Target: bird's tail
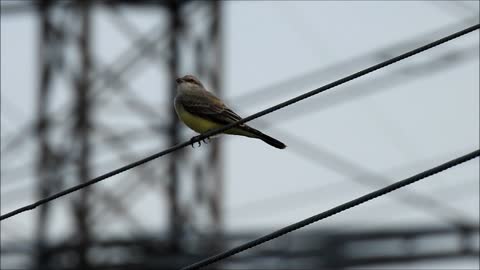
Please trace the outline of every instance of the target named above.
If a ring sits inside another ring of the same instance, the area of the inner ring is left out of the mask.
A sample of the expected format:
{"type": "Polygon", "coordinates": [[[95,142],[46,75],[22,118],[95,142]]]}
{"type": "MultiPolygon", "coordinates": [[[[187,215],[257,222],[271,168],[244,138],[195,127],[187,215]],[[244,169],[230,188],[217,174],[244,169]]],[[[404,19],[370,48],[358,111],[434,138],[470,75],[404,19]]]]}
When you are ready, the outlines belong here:
{"type": "Polygon", "coordinates": [[[249,136],[252,137],[257,138],[274,147],[279,149],[283,149],[286,148],[286,145],[278,140],[263,133],[255,129],[245,125],[241,128],[255,136],[249,136]]]}

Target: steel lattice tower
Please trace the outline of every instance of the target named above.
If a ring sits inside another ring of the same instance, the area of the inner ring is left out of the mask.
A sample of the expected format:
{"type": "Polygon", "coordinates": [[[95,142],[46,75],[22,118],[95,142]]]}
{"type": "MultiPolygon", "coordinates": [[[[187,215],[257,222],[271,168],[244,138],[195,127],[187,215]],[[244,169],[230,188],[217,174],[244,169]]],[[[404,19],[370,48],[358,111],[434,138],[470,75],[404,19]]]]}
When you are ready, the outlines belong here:
{"type": "MultiPolygon", "coordinates": [[[[99,72],[95,66],[96,61],[92,46],[92,12],[99,4],[90,1],[66,2],[45,0],[37,5],[40,17],[40,75],[36,131],[39,148],[37,160],[38,186],[37,198],[44,198],[63,188],[86,181],[92,177],[92,139],[97,133],[106,132],[94,125],[99,102],[96,93],[96,82],[102,80],[107,84],[120,84],[131,79],[113,71],[99,72]],[[58,120],[51,112],[56,80],[66,80],[70,86],[67,94],[71,101],[68,110],[72,120],[66,125],[57,124],[58,120]],[[68,178],[59,173],[65,170],[74,171],[68,178]],[[58,140],[59,134],[63,134],[70,139],[58,140]]],[[[214,2],[165,1],[108,1],[101,4],[102,8],[116,9],[132,5],[156,9],[168,18],[162,37],[168,44],[162,53],[163,59],[154,58],[158,63],[165,66],[165,74],[160,75],[168,79],[166,85],[156,86],[161,94],[167,95],[166,100],[172,101],[176,93],[175,78],[186,72],[196,74],[218,92],[221,87],[221,54],[220,3],[214,2]],[[201,16],[185,16],[185,12],[197,12],[201,16]]],[[[220,144],[216,139],[196,155],[191,151],[184,151],[172,154],[166,159],[168,180],[161,194],[166,194],[168,203],[168,243],[163,247],[173,252],[181,252],[190,242],[181,239],[191,239],[189,235],[199,231],[210,234],[221,232],[221,201],[222,177],[220,159],[220,144]],[[184,190],[197,195],[187,200],[184,190]]],[[[125,213],[125,222],[135,223],[128,210],[122,209],[122,199],[106,192],[96,191],[93,186],[71,195],[68,200],[71,223],[75,225],[65,242],[76,247],[68,252],[49,242],[49,228],[52,223],[54,204],[42,206],[37,219],[37,247],[35,267],[40,269],[70,261],[79,269],[86,269],[98,263],[91,261],[91,248],[96,242],[94,223],[99,206],[113,209],[120,214],[125,213]]],[[[181,141],[180,132],[183,127],[179,122],[172,106],[165,106],[167,118],[162,123],[162,128],[155,129],[156,136],[166,141],[166,145],[173,145],[181,141]]],[[[140,98],[136,98],[136,110],[153,112],[143,105],[140,98]]],[[[136,57],[149,58],[156,52],[150,48],[136,57]]],[[[155,173],[139,173],[137,177],[155,177],[155,173]]],[[[150,46],[146,40],[137,46],[150,46]]],[[[160,126],[148,119],[149,124],[160,126]]],[[[118,151],[124,151],[118,143],[118,151]]]]}

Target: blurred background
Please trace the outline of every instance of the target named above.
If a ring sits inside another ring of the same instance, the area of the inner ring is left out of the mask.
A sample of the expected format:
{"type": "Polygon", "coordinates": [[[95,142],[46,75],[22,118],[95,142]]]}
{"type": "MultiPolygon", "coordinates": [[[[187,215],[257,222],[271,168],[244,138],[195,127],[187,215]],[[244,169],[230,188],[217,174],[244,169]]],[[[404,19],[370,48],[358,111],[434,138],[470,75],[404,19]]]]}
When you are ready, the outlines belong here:
{"type": "MultiPolygon", "coordinates": [[[[291,1],[104,1],[39,1],[1,0],[1,210],[3,214],[184,141],[196,135],[178,121],[172,107],[176,77],[193,73],[243,117],[480,22],[478,1],[291,1]]],[[[249,123],[288,144],[287,150],[277,150],[258,140],[223,135],[197,148],[186,148],[1,222],[1,269],[176,269],[240,244],[477,149],[479,145],[479,30],[249,123]]],[[[213,265],[210,269],[479,269],[479,162],[478,158],[213,265]]]]}

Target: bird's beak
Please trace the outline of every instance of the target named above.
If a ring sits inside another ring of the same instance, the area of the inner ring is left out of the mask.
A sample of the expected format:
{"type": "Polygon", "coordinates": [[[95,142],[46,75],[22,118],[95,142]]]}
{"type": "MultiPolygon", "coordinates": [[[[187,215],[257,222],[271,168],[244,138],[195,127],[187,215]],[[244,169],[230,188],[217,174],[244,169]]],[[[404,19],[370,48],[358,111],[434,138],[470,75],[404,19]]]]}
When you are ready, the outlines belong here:
{"type": "Polygon", "coordinates": [[[179,84],[183,81],[182,80],[181,78],[177,78],[176,81],[177,84],[179,84]]]}

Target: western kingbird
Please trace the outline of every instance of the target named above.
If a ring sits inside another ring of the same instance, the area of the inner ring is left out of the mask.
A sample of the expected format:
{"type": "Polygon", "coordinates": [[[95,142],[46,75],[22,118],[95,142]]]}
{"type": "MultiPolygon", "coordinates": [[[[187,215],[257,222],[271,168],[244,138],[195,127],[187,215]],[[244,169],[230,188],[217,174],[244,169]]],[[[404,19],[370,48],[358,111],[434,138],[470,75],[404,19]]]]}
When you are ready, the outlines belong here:
{"type": "MultiPolygon", "coordinates": [[[[191,75],[187,75],[176,79],[177,85],[177,94],[174,103],[175,109],[181,121],[185,123],[190,128],[199,133],[204,133],[210,130],[218,128],[237,121],[242,118],[226,106],[223,101],[205,89],[202,83],[195,77],[191,75]]],[[[227,134],[238,135],[260,139],[272,146],[283,150],[287,145],[245,124],[242,124],[223,132],[227,134]]]]}

